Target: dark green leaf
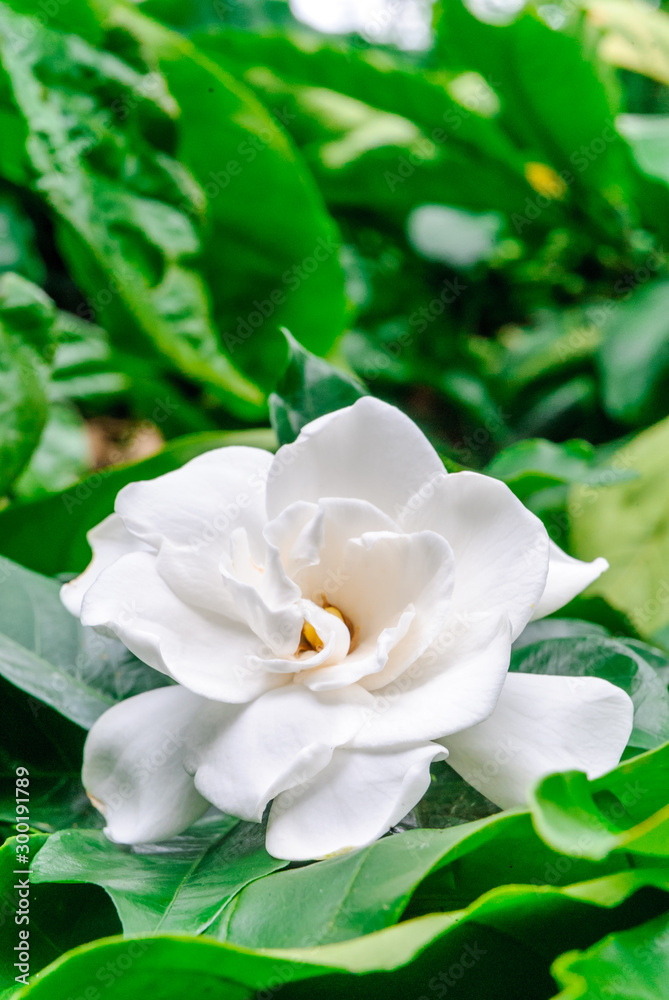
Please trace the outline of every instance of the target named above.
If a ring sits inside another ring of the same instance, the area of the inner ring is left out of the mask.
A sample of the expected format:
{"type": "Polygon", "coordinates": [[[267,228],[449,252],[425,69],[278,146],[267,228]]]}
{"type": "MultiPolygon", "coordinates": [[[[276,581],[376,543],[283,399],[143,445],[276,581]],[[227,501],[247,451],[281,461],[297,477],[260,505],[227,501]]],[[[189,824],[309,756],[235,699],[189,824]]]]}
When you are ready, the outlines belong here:
{"type": "Polygon", "coordinates": [[[288,364],[277,386],[277,391],[270,396],[270,413],[273,427],[281,444],[291,443],[296,438],[304,425],[320,416],[352,404],[366,392],[361,383],[306,350],[284,329],[289,351],[288,364]]]}
{"type": "Polygon", "coordinates": [[[232,818],[216,815],[201,821],[184,834],[168,842],[125,849],[111,842],[99,831],[65,830],[52,836],[33,863],[33,881],[38,882],[93,882],[107,890],[117,909],[126,934],[133,935],[154,932],[200,935],[218,918],[236,894],[247,884],[285,866],[286,862],[270,857],[264,847],[265,830],[260,824],[242,823],[232,818]]]}

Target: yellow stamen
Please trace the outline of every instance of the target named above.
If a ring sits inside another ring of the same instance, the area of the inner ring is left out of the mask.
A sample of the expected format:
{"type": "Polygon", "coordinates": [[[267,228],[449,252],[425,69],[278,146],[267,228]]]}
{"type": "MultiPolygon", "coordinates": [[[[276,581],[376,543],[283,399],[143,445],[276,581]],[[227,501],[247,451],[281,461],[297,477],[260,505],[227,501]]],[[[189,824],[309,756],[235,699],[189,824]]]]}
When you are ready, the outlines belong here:
{"type": "Polygon", "coordinates": [[[324,646],[323,642],[313,626],[309,622],[305,621],[303,625],[298,652],[307,649],[311,649],[316,652],[320,652],[324,646]]]}
{"type": "Polygon", "coordinates": [[[327,613],[331,614],[339,618],[342,622],[346,623],[344,616],[341,611],[337,608],[333,606],[327,606],[323,608],[327,613]]]}

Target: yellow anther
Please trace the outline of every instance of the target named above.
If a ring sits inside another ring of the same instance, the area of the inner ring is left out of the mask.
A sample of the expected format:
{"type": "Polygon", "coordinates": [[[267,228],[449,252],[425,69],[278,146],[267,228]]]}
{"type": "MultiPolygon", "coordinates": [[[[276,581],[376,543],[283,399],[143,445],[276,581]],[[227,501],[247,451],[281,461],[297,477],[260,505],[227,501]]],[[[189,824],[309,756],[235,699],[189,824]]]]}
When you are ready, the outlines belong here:
{"type": "Polygon", "coordinates": [[[323,649],[324,644],[320,637],[313,626],[309,622],[305,621],[302,630],[300,644],[300,648],[309,649],[319,652],[323,649]]]}
{"type": "Polygon", "coordinates": [[[527,162],[524,169],[525,177],[532,188],[539,194],[545,197],[556,200],[563,198],[567,191],[567,185],[564,179],[550,166],[540,162],[527,162]]]}
{"type": "Polygon", "coordinates": [[[333,606],[327,606],[323,608],[327,613],[331,614],[339,618],[343,622],[345,623],[345,618],[341,611],[337,608],[333,606]]]}

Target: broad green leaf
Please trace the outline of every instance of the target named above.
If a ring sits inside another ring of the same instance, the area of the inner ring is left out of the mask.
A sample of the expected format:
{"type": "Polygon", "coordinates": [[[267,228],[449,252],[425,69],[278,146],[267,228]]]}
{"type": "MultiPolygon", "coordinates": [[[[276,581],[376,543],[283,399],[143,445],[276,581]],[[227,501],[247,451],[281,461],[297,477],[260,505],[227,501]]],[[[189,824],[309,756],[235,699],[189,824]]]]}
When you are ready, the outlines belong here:
{"type": "MultiPolygon", "coordinates": [[[[178,937],[147,937],[129,941],[112,938],[76,949],[52,965],[34,983],[16,992],[16,1000],[62,1000],[81,995],[101,970],[112,970],[100,980],[105,986],[105,1000],[129,1000],[144,992],[156,1000],[177,1000],[187,994],[222,996],[243,1000],[280,990],[287,999],[314,995],[333,1000],[346,996],[352,1000],[405,1000],[416,995],[417,984],[426,984],[433,993],[448,991],[458,1000],[500,995],[500,983],[521,981],[528,996],[548,996],[552,987],[547,965],[576,941],[581,948],[634,919],[639,910],[631,896],[640,886],[666,881],[666,874],[640,871],[613,885],[606,878],[580,887],[555,888],[505,886],[489,894],[465,911],[427,915],[353,940],[315,947],[255,951],[209,940],[178,937]]],[[[657,903],[646,908],[654,916],[658,909],[657,903]]]]}
{"type": "Polygon", "coordinates": [[[534,790],[531,806],[535,825],[541,837],[555,849],[577,857],[600,859],[614,852],[639,855],[649,864],[654,857],[669,863],[669,806],[666,793],[669,776],[669,743],[660,748],[624,762],[608,774],[590,782],[582,772],[569,772],[548,776],[534,790]]]}
{"type": "Polygon", "coordinates": [[[212,299],[213,312],[222,340],[233,359],[271,388],[276,378],[276,364],[282,360],[283,346],[275,331],[286,324],[309,349],[325,354],[342,330],[344,319],[343,276],[339,262],[340,239],[320,194],[305,165],[280,122],[272,117],[236,74],[229,73],[183,37],[144,17],[136,6],[104,0],[107,25],[130,33],[156,61],[179,108],[176,154],[200,184],[206,196],[205,223],[198,263],[212,299]]]}
{"type": "Polygon", "coordinates": [[[416,916],[436,911],[459,910],[507,881],[534,887],[598,879],[628,868],[626,860],[597,863],[564,857],[552,850],[536,835],[528,812],[505,813],[444,830],[415,829],[384,839],[361,851],[268,877],[242,891],[221,929],[212,926],[207,932],[241,945],[269,948],[320,945],[374,932],[397,922],[404,913],[416,916]],[[287,923],[282,914],[293,913],[293,919],[287,923]]]}
{"type": "Polygon", "coordinates": [[[551,486],[568,483],[587,483],[593,485],[606,485],[632,478],[634,473],[607,468],[603,465],[594,447],[587,442],[575,440],[559,445],[547,440],[538,439],[519,442],[501,451],[486,468],[486,473],[507,483],[520,499],[524,500],[533,492],[551,486]]]}
{"type": "Polygon", "coordinates": [[[12,271],[40,284],[44,281],[45,273],[44,265],[36,247],[36,235],[35,226],[23,207],[16,193],[0,185],[0,272],[12,271]]]}
{"type": "Polygon", "coordinates": [[[12,496],[25,500],[32,500],[43,494],[61,491],[79,480],[90,468],[89,446],[82,420],[74,408],[61,404],[55,404],[50,407],[47,421],[40,442],[32,456],[29,464],[12,486],[12,496]]]}
{"type": "MultiPolygon", "coordinates": [[[[544,200],[575,200],[579,210],[584,206],[611,235],[619,230],[620,218],[640,208],[650,218],[651,204],[666,204],[667,192],[637,171],[627,144],[616,132],[612,119],[618,109],[610,79],[603,79],[602,66],[593,58],[577,32],[578,24],[567,24],[564,30],[554,30],[530,8],[508,26],[485,24],[470,13],[461,0],[450,0],[440,5],[438,50],[444,53],[449,65],[477,71],[491,82],[501,102],[500,121],[528,156],[528,177],[544,200]],[[552,176],[552,185],[545,182],[552,176]]],[[[521,208],[517,215],[531,223],[531,214],[521,208]]]]}
{"type": "Polygon", "coordinates": [[[578,692],[580,678],[598,677],[613,683],[627,692],[634,703],[634,725],[629,741],[631,746],[642,749],[652,749],[669,740],[669,693],[665,682],[657,673],[651,651],[650,662],[643,656],[643,644],[634,645],[607,636],[605,630],[592,625],[582,630],[580,636],[565,634],[546,637],[546,628],[555,630],[559,620],[549,620],[548,625],[538,631],[545,636],[539,641],[523,641],[522,648],[516,648],[511,659],[511,670],[526,673],[560,675],[573,678],[573,691],[578,692]]]}
{"type": "Polygon", "coordinates": [[[9,272],[0,276],[0,495],[4,494],[29,460],[38,443],[47,420],[48,406],[46,392],[48,372],[45,362],[51,354],[55,309],[46,295],[34,285],[19,275],[9,272]]]}
{"type": "Polygon", "coordinates": [[[601,555],[608,559],[611,568],[593,584],[590,592],[602,595],[614,606],[624,611],[642,636],[650,640],[669,624],[669,579],[666,572],[669,561],[669,528],[666,515],[669,486],[669,468],[666,457],[669,446],[669,420],[665,420],[641,433],[618,451],[610,462],[614,468],[638,473],[633,481],[604,488],[574,487],[570,495],[569,506],[571,525],[571,552],[579,558],[589,560],[601,555]]]}
{"type": "Polygon", "coordinates": [[[555,979],[564,988],[552,1000],[591,1000],[595,997],[605,996],[611,1000],[667,1000],[669,996],[669,914],[664,914],[637,927],[612,934],[582,953],[570,952],[558,958],[551,968],[555,979]]]}
{"type": "MultiPolygon", "coordinates": [[[[645,172],[669,183],[669,115],[626,114],[618,116],[617,123],[618,128],[630,144],[638,164],[645,172]]],[[[647,279],[643,271],[638,276],[633,274],[632,279],[637,284],[647,279]]],[[[667,39],[669,43],[669,20],[664,12],[663,15],[668,34],[667,39]]],[[[667,52],[667,69],[669,72],[669,46],[667,52]]],[[[659,265],[663,262],[655,257],[655,262],[659,265]]],[[[652,254],[649,263],[653,262],[654,256],[652,254]]]]}
{"type": "Polygon", "coordinates": [[[131,655],[120,642],[83,627],[64,607],[59,597],[60,585],[55,581],[39,575],[0,556],[0,576],[3,586],[3,599],[0,603],[0,674],[13,684],[49,705],[79,725],[89,728],[97,717],[122,698],[164,683],[164,678],[131,655]]]}
{"type": "Polygon", "coordinates": [[[268,430],[259,429],[250,431],[214,432],[186,436],[168,443],[159,454],[136,464],[106,468],[85,478],[79,483],[62,492],[27,503],[17,503],[0,512],[0,552],[30,568],[50,576],[61,572],[81,572],[90,560],[90,548],[86,540],[86,533],[113,511],[115,498],[120,489],[130,482],[154,478],[177,468],[203,452],[228,445],[243,445],[272,448],[275,436],[268,430]],[[49,537],[49,546],[43,544],[43,537],[49,537]]]}
{"type": "Polygon", "coordinates": [[[184,834],[167,842],[127,849],[112,843],[100,831],[66,830],[51,836],[33,863],[33,881],[38,882],[93,882],[106,890],[114,901],[126,935],[135,935],[156,932],[202,934],[245,885],[285,866],[286,862],[270,857],[264,847],[265,827],[217,815],[201,821],[184,834]]]}
{"type": "Polygon", "coordinates": [[[27,965],[32,976],[67,951],[98,936],[117,933],[118,923],[113,909],[97,887],[89,886],[81,893],[69,886],[40,886],[34,889],[32,880],[25,872],[28,867],[16,859],[23,854],[32,861],[47,838],[42,835],[30,835],[28,845],[18,845],[14,838],[8,839],[0,849],[0,895],[2,902],[0,925],[0,990],[18,989],[16,977],[24,974],[27,965]],[[18,887],[28,880],[30,887],[29,910],[19,909],[18,887]],[[29,963],[21,963],[16,949],[25,941],[25,931],[28,931],[29,963]],[[17,846],[28,846],[29,852],[17,852],[17,846]],[[25,920],[26,911],[30,921],[25,920]]]}
{"type": "Polygon", "coordinates": [[[226,404],[246,412],[259,412],[263,394],[239,374],[219,348],[202,279],[187,260],[199,249],[198,235],[188,215],[200,196],[184,169],[139,136],[134,110],[139,104],[146,117],[164,129],[177,112],[157,77],[150,79],[109,53],[102,54],[81,39],[51,30],[38,20],[20,16],[3,3],[0,7],[0,48],[4,86],[9,87],[28,132],[25,154],[34,192],[43,197],[58,220],[57,237],[77,281],[90,297],[90,313],[99,313],[118,338],[143,337],[177,367],[220,393],[226,404]],[[108,98],[110,89],[118,94],[110,109],[108,98]]]}
{"type": "Polygon", "coordinates": [[[280,444],[293,442],[305,424],[325,414],[352,404],[367,392],[361,383],[305,350],[288,332],[284,330],[289,353],[287,366],[277,386],[277,391],[270,396],[270,413],[273,426],[280,444]]]}
{"type": "MultiPolygon", "coordinates": [[[[605,409],[613,417],[630,425],[646,424],[666,415],[666,395],[669,388],[669,281],[661,280],[642,285],[623,301],[615,304],[604,328],[604,335],[598,357],[601,374],[605,409]]],[[[658,255],[645,271],[653,278],[663,262],[658,255]]]]}
{"type": "Polygon", "coordinates": [[[81,767],[85,730],[43,702],[19,689],[0,677],[0,696],[3,706],[3,736],[0,748],[0,821],[14,823],[16,815],[15,788],[16,770],[19,766],[28,768],[30,780],[30,823],[33,828],[47,833],[72,826],[83,827],[100,826],[101,818],[88,799],[81,783],[81,767]]]}

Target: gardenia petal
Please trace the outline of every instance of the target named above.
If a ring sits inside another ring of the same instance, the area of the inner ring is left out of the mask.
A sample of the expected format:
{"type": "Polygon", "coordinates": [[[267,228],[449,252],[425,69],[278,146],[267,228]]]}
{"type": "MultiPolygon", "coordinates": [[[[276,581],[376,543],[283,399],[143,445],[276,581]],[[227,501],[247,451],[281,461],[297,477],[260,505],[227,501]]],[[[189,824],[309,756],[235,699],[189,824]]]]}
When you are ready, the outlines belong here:
{"type": "Polygon", "coordinates": [[[245,702],[289,680],[289,676],[260,670],[254,657],[265,655],[266,646],[246,625],[187,605],[174,594],[157,572],[155,556],[146,551],[123,557],[103,572],[84,599],[81,618],[83,624],[107,629],[120,638],[131,651],[149,665],[171,676],[193,692],[214,700],[235,703],[245,702]]]}
{"type": "Polygon", "coordinates": [[[231,533],[241,527],[247,531],[252,556],[261,566],[266,553],[261,530],[265,522],[265,481],[273,456],[261,449],[234,446],[210,451],[192,460],[181,468],[152,480],[132,483],[122,489],[117,497],[115,507],[130,532],[160,551],[158,569],[171,589],[184,600],[209,610],[234,616],[234,607],[228,604],[227,592],[219,572],[219,563],[229,548],[231,533]]]}
{"type": "MultiPolygon", "coordinates": [[[[310,779],[328,764],[336,747],[348,741],[360,726],[371,699],[361,688],[351,687],[345,692],[314,694],[301,687],[289,686],[266,694],[246,706],[236,706],[209,739],[200,745],[187,762],[188,769],[194,772],[196,786],[205,797],[223,811],[244,819],[260,821],[267,803],[278,794],[310,779]]],[[[209,732],[215,727],[207,725],[203,728],[209,732]]]]}
{"type": "Polygon", "coordinates": [[[314,778],[278,795],[271,808],[266,839],[267,850],[275,857],[296,861],[346,852],[371,844],[405,816],[426,792],[430,782],[430,765],[433,760],[446,758],[443,748],[433,742],[400,749],[374,752],[341,748],[335,752],[330,763],[314,778]]]}
{"type": "Polygon", "coordinates": [[[496,804],[504,808],[526,804],[529,789],[547,774],[569,769],[585,771],[590,779],[600,776],[618,763],[631,733],[633,712],[632,702],[626,693],[607,681],[592,677],[572,677],[509,673],[495,709],[488,719],[472,728],[439,740],[449,750],[449,763],[471,784],[496,804]]]}
{"type": "Polygon", "coordinates": [[[422,656],[392,683],[374,690],[374,708],[350,744],[357,748],[389,747],[435,739],[476,725],[493,712],[507,676],[511,647],[510,624],[506,616],[480,614],[454,617],[422,656]]]}
{"type": "Polygon", "coordinates": [[[558,610],[579,594],[605,571],[609,565],[606,559],[600,557],[591,562],[584,562],[569,556],[552,541],[550,541],[548,574],[544,591],[532,614],[531,621],[537,620],[558,610]]]}
{"type": "Polygon", "coordinates": [[[354,641],[357,645],[341,663],[328,666],[296,679],[318,691],[355,682],[368,675],[378,673],[389,665],[390,680],[417,659],[444,626],[449,612],[453,585],[453,557],[448,543],[436,533],[427,531],[409,535],[386,532],[368,532],[358,539],[351,539],[345,546],[339,571],[345,584],[335,593],[325,592],[328,602],[335,605],[352,622],[354,641]]]}
{"type": "Polygon", "coordinates": [[[527,623],[545,588],[548,569],[549,538],[541,521],[522,504],[505,484],[491,477],[471,472],[454,473],[435,484],[432,493],[421,501],[407,506],[401,518],[401,527],[409,532],[430,529],[440,533],[449,543],[454,553],[456,570],[453,603],[457,611],[487,611],[507,614],[512,624],[512,637],[516,637],[527,623]]]}
{"type": "Polygon", "coordinates": [[[368,501],[393,518],[400,507],[415,493],[431,482],[446,478],[443,465],[436,452],[416,425],[399,410],[372,397],[364,397],[351,406],[326,415],[306,425],[295,442],[279,449],[269,471],[267,489],[267,511],[271,521],[296,500],[316,502],[323,497],[350,497],[368,501]]]}
{"type": "Polygon", "coordinates": [[[150,550],[150,546],[127,531],[123,522],[118,514],[113,513],[87,533],[87,539],[93,551],[93,557],[87,568],[77,577],[63,586],[60,592],[61,599],[69,612],[78,617],[81,612],[81,604],[87,591],[103,570],[122,556],[131,552],[150,550]]]}
{"type": "Polygon", "coordinates": [[[208,810],[210,804],[196,789],[193,779],[184,769],[183,758],[202,713],[205,701],[180,686],[171,686],[146,692],[121,702],[104,713],[91,728],[84,749],[83,783],[94,804],[103,812],[106,822],[105,833],[111,839],[124,845],[164,840],[180,833],[208,810]]]}

